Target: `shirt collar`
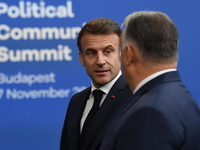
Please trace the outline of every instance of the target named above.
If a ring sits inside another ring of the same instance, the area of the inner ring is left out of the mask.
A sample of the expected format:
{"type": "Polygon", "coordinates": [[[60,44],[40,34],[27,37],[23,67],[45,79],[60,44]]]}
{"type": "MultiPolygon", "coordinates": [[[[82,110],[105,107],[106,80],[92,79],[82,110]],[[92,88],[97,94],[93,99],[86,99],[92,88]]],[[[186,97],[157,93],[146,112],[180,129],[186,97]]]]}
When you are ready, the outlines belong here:
{"type": "Polygon", "coordinates": [[[155,73],[151,75],[144,79],[138,84],[133,92],[133,94],[137,92],[139,89],[140,88],[146,83],[151,80],[162,74],[173,71],[176,71],[176,69],[165,69],[167,70],[163,70],[155,73]]]}
{"type": "MultiPolygon", "coordinates": [[[[120,70],[117,76],[111,81],[105,85],[98,89],[102,90],[105,94],[108,94],[111,88],[117,80],[121,75],[122,74],[121,71],[122,70],[120,70]]],[[[91,81],[91,94],[93,91],[94,90],[98,88],[94,87],[93,83],[91,81]]]]}

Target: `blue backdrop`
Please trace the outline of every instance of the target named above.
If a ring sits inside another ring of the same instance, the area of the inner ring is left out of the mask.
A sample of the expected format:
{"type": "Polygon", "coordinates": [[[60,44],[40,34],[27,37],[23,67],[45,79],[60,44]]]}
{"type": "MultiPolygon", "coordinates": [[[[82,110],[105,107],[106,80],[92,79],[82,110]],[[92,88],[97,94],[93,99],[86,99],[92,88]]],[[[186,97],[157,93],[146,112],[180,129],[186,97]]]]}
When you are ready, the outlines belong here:
{"type": "Polygon", "coordinates": [[[74,93],[81,90],[90,85],[90,80],[85,72],[85,68],[79,63],[78,54],[78,49],[76,45],[77,32],[80,30],[84,23],[93,19],[101,17],[106,17],[114,20],[121,24],[126,16],[132,12],[144,10],[161,11],[167,14],[176,24],[179,30],[180,39],[179,44],[179,60],[178,69],[183,81],[200,106],[200,98],[198,86],[200,85],[199,75],[200,76],[199,58],[200,54],[200,29],[200,0],[164,0],[160,1],[156,0],[90,0],[79,1],[73,0],[31,0],[27,1],[23,0],[1,0],[0,3],[0,150],[58,150],[61,132],[65,115],[69,100],[74,93]]]}

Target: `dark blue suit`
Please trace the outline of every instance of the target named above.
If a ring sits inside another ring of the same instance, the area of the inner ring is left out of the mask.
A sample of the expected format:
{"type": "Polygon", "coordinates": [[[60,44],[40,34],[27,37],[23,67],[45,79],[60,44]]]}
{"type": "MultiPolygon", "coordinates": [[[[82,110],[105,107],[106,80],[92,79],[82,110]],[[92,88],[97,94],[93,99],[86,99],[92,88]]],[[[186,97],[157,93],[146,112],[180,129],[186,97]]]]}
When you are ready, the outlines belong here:
{"type": "Polygon", "coordinates": [[[87,134],[87,136],[85,142],[82,141],[80,134],[80,121],[87,101],[89,97],[91,91],[91,87],[87,88],[81,92],[78,93],[73,96],[70,101],[67,112],[62,132],[60,148],[60,150],[76,150],[81,149],[86,150],[90,148],[93,144],[95,140],[101,132],[101,130],[105,128],[107,126],[107,122],[112,118],[127,99],[131,96],[132,96],[132,93],[122,76],[119,77],[119,78],[112,87],[99,110],[96,115],[87,134]]]}
{"type": "Polygon", "coordinates": [[[194,100],[190,94],[181,81],[178,72],[174,71],[163,74],[150,81],[140,88],[127,102],[116,117],[110,122],[114,122],[112,124],[106,131],[102,132],[102,136],[104,136],[103,141],[101,139],[97,139],[97,142],[93,149],[108,150],[200,150],[200,113],[199,108],[194,100]]]}

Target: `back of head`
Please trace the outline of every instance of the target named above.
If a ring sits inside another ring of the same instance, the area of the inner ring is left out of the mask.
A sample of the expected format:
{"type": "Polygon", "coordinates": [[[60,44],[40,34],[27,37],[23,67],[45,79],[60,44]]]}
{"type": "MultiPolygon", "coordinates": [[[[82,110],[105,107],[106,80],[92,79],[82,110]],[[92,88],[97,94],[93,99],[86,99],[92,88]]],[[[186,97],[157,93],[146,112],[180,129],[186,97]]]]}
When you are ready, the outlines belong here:
{"type": "Polygon", "coordinates": [[[77,45],[80,51],[82,51],[81,43],[81,39],[84,34],[106,34],[104,35],[114,34],[118,35],[120,37],[122,31],[121,30],[117,22],[114,21],[110,19],[106,18],[98,18],[86,23],[81,30],[78,35],[77,45]]]}
{"type": "Polygon", "coordinates": [[[146,11],[143,11],[139,12],[133,13],[126,17],[124,24],[126,26],[124,34],[124,42],[127,43],[132,43],[136,44],[139,49],[139,53],[143,61],[146,65],[168,64],[175,63],[177,63],[178,59],[178,31],[175,24],[173,22],[166,14],[159,12],[146,11]]]}

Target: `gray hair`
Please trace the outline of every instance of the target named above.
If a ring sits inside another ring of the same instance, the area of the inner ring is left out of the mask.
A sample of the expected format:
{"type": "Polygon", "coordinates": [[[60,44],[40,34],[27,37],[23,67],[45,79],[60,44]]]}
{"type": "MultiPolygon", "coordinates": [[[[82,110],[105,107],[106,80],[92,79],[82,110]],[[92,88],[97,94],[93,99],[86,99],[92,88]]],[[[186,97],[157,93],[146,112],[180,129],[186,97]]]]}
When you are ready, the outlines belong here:
{"type": "Polygon", "coordinates": [[[139,52],[138,52],[145,63],[151,65],[155,65],[159,63],[166,64],[174,63],[175,61],[177,64],[178,58],[178,30],[176,26],[172,20],[165,14],[161,12],[146,11],[142,11],[140,12],[136,12],[131,14],[126,17],[124,23],[122,24],[126,26],[126,27],[123,34],[124,39],[123,40],[123,45],[124,45],[131,42],[137,45],[139,52]]]}

